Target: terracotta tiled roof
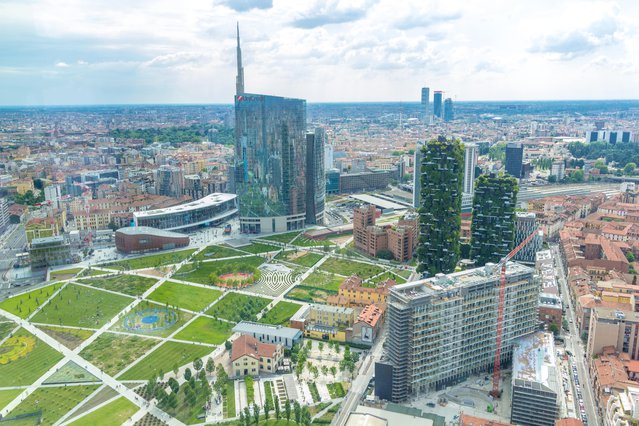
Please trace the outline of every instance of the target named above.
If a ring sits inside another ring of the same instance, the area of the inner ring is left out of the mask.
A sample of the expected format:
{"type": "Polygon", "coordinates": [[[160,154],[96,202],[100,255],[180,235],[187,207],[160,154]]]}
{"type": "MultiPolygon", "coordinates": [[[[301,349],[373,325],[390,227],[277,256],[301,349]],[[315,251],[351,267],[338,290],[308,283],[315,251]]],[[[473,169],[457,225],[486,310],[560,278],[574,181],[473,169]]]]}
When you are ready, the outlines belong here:
{"type": "Polygon", "coordinates": [[[233,342],[231,358],[234,361],[244,356],[249,356],[255,359],[259,360],[259,357],[272,358],[277,350],[276,344],[262,343],[253,337],[248,335],[242,335],[233,342]]]}

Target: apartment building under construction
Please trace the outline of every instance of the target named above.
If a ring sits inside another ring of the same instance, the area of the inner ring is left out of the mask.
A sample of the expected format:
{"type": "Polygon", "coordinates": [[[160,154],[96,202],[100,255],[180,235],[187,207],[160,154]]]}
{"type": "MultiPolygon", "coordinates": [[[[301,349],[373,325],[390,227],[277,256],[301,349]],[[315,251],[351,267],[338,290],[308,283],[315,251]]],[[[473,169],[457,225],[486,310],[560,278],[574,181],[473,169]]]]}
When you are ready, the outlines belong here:
{"type": "MultiPolygon", "coordinates": [[[[495,265],[489,264],[484,267],[446,275],[442,274],[427,279],[392,287],[388,298],[387,309],[389,332],[387,340],[387,359],[376,366],[376,393],[380,398],[398,402],[406,400],[411,395],[436,390],[461,381],[471,375],[492,370],[496,346],[496,328],[499,294],[499,271],[495,265]]],[[[515,263],[509,263],[506,276],[507,282],[504,307],[502,350],[502,364],[511,359],[514,340],[534,331],[538,323],[537,310],[539,288],[533,280],[534,269],[515,263]]]]}

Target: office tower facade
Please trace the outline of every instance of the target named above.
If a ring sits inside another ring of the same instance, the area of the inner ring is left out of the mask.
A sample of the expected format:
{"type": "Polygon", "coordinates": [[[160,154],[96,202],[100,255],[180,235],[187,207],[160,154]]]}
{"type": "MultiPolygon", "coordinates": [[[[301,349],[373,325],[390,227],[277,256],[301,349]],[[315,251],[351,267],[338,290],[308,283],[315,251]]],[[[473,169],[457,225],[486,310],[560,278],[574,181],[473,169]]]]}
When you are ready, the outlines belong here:
{"type": "MultiPolygon", "coordinates": [[[[515,219],[515,236],[514,247],[516,247],[527,238],[530,234],[534,232],[537,227],[536,218],[536,214],[533,212],[516,212],[515,219]]],[[[535,263],[537,252],[542,249],[543,241],[543,234],[537,234],[534,238],[515,255],[514,260],[520,261],[526,263],[535,263]]]]}
{"type": "Polygon", "coordinates": [[[306,134],[306,224],[322,224],[324,217],[326,186],[324,159],[326,140],[326,134],[324,128],[316,128],[314,132],[306,134]]]}
{"type": "Polygon", "coordinates": [[[451,98],[447,98],[444,100],[443,109],[443,118],[445,122],[453,121],[454,117],[453,102],[451,98]]]}
{"type": "Polygon", "coordinates": [[[8,226],[10,221],[9,214],[8,203],[6,199],[4,198],[0,198],[0,234],[4,233],[8,226]]]}
{"type": "Polygon", "coordinates": [[[190,196],[193,200],[197,200],[209,194],[207,190],[205,193],[202,183],[201,177],[197,174],[184,175],[184,195],[190,196]]]}
{"type": "Polygon", "coordinates": [[[443,110],[443,92],[441,91],[434,91],[433,98],[433,114],[435,117],[442,118],[443,110]]]}
{"type": "Polygon", "coordinates": [[[334,168],[334,147],[330,142],[329,144],[328,139],[325,140],[324,151],[324,160],[325,172],[334,168]]]}
{"type": "Polygon", "coordinates": [[[518,179],[522,177],[523,165],[523,159],[524,149],[522,143],[510,143],[506,145],[505,154],[505,168],[507,173],[514,177],[518,179]]]}
{"type": "Polygon", "coordinates": [[[304,228],[306,216],[306,104],[304,100],[257,94],[247,94],[244,90],[244,78],[238,29],[237,65],[238,69],[235,102],[235,187],[239,203],[241,232],[248,233],[281,232],[304,228]]]}
{"type": "Polygon", "coordinates": [[[466,194],[473,194],[474,192],[475,170],[477,163],[478,154],[479,150],[477,145],[473,143],[464,143],[464,169],[463,192],[466,194]]]}
{"type": "Polygon", "coordinates": [[[426,143],[422,149],[420,176],[421,180],[421,207],[419,211],[420,225],[420,238],[417,252],[418,264],[417,272],[427,272],[431,274],[452,272],[455,268],[460,254],[459,238],[460,234],[463,169],[463,152],[461,144],[458,140],[448,140],[441,135],[437,140],[432,140],[426,143]]]}
{"type": "Polygon", "coordinates": [[[421,168],[422,154],[423,142],[419,141],[417,144],[414,154],[414,159],[413,163],[414,167],[413,176],[413,207],[418,210],[421,206],[421,168]]]}
{"type": "Polygon", "coordinates": [[[184,192],[184,181],[183,172],[179,167],[164,165],[158,168],[155,172],[155,187],[156,195],[161,195],[173,197],[181,197],[184,192]]]}
{"type": "Polygon", "coordinates": [[[430,89],[427,87],[423,87],[421,90],[421,98],[422,112],[424,116],[424,123],[429,123],[431,115],[430,110],[430,89]]]}
{"type": "MultiPolygon", "coordinates": [[[[387,341],[387,357],[386,364],[390,366],[390,374],[383,375],[388,382],[379,384],[390,389],[389,396],[394,403],[404,401],[412,395],[437,390],[462,381],[471,375],[489,371],[493,366],[495,355],[500,273],[493,265],[446,275],[442,274],[426,279],[392,287],[387,302],[387,323],[389,327],[387,341]]],[[[538,322],[537,313],[538,288],[533,279],[534,269],[515,263],[509,263],[506,274],[505,310],[503,320],[503,336],[501,344],[501,357],[502,365],[510,360],[515,339],[535,331],[538,322]]]]}
{"type": "Polygon", "coordinates": [[[44,188],[45,201],[51,206],[56,209],[60,209],[60,203],[62,195],[61,191],[61,187],[58,185],[49,185],[44,188]]]}
{"type": "Polygon", "coordinates": [[[470,254],[476,265],[482,266],[488,262],[496,263],[513,249],[515,230],[515,211],[518,188],[516,179],[509,176],[499,176],[492,174],[479,176],[476,181],[473,203],[473,213],[471,227],[471,250],[470,254]]]}

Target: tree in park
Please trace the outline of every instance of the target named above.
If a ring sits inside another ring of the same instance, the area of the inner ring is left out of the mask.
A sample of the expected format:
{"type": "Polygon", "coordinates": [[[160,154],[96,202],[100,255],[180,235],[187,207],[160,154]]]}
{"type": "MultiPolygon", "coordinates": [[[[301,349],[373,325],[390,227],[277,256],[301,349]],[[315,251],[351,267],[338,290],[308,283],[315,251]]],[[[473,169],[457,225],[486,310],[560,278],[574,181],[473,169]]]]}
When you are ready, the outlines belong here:
{"type": "Polygon", "coordinates": [[[203,360],[202,362],[201,358],[195,358],[193,362],[194,367],[196,371],[197,371],[201,370],[203,366],[203,360]]]}
{"type": "Polygon", "coordinates": [[[277,395],[275,395],[274,398],[274,404],[275,416],[277,420],[279,420],[281,416],[280,408],[279,399],[277,395]]]}
{"type": "Polygon", "coordinates": [[[301,406],[297,400],[295,401],[294,402],[294,408],[293,406],[294,415],[296,423],[301,423],[301,417],[302,411],[301,406]]]}
{"type": "Polygon", "coordinates": [[[213,360],[210,356],[207,360],[205,368],[207,373],[211,374],[215,369],[215,365],[213,360]]]}
{"type": "Polygon", "coordinates": [[[322,365],[321,370],[323,376],[327,376],[328,374],[328,367],[326,365],[322,365]]]}
{"type": "Polygon", "coordinates": [[[239,425],[242,426],[244,426],[245,422],[244,412],[242,411],[240,411],[239,421],[239,425]]]}
{"type": "Polygon", "coordinates": [[[185,370],[184,374],[184,378],[186,381],[190,380],[191,376],[192,376],[192,372],[191,372],[190,368],[187,367],[185,370]]]}
{"type": "Polygon", "coordinates": [[[179,384],[175,378],[171,377],[168,381],[168,385],[171,389],[173,393],[177,393],[179,390],[179,384]]]}
{"type": "Polygon", "coordinates": [[[251,420],[250,410],[249,410],[248,406],[244,408],[244,415],[246,423],[246,426],[250,426],[251,420]]]}
{"type": "Polygon", "coordinates": [[[337,371],[337,369],[334,365],[330,367],[330,372],[333,377],[334,378],[335,378],[337,371]]]}
{"type": "Polygon", "coordinates": [[[253,417],[255,421],[256,426],[257,425],[259,424],[259,420],[260,408],[255,402],[253,405],[253,417]]]}
{"type": "Polygon", "coordinates": [[[629,162],[624,166],[623,171],[625,175],[633,175],[637,166],[634,162],[629,162]]]}
{"type": "Polygon", "coordinates": [[[301,423],[306,426],[312,425],[311,424],[312,418],[309,410],[307,406],[303,406],[301,410],[301,423]]]}
{"type": "Polygon", "coordinates": [[[264,415],[266,420],[270,419],[269,418],[269,412],[270,412],[272,408],[271,405],[271,401],[269,398],[265,398],[264,407],[263,405],[264,411],[264,415]]]}
{"type": "Polygon", "coordinates": [[[285,403],[284,409],[285,411],[285,417],[287,420],[287,422],[289,422],[291,417],[291,407],[290,400],[287,399],[285,403]]]}
{"type": "Polygon", "coordinates": [[[323,352],[324,347],[324,343],[323,342],[319,342],[318,346],[320,353],[323,352]]]}

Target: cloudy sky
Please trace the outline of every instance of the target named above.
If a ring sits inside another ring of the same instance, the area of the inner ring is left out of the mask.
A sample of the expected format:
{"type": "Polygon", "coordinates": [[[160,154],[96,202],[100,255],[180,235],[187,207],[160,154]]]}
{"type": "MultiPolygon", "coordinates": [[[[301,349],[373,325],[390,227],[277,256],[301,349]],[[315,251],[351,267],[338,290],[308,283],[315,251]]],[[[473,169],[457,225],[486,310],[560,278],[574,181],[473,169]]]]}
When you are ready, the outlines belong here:
{"type": "Polygon", "coordinates": [[[247,91],[305,98],[310,101],[418,101],[421,86],[443,90],[456,100],[599,99],[639,99],[639,0],[606,1],[572,0],[409,0],[15,0],[0,0],[0,105],[138,103],[231,103],[235,85],[235,22],[240,22],[247,91]]]}

